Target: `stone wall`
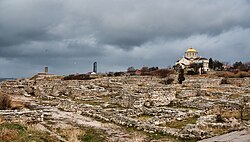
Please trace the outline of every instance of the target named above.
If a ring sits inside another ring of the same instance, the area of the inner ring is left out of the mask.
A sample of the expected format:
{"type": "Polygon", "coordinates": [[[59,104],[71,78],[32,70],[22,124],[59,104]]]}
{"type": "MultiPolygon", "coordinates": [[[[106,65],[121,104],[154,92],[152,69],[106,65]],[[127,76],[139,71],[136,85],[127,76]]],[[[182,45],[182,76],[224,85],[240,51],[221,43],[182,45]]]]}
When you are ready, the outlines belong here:
{"type": "Polygon", "coordinates": [[[206,87],[219,86],[221,83],[222,78],[217,78],[219,79],[213,78],[200,78],[196,77],[196,78],[191,77],[187,77],[183,82],[183,84],[182,82],[183,86],[190,87],[190,86],[195,87],[201,87],[205,88],[206,87]]]}

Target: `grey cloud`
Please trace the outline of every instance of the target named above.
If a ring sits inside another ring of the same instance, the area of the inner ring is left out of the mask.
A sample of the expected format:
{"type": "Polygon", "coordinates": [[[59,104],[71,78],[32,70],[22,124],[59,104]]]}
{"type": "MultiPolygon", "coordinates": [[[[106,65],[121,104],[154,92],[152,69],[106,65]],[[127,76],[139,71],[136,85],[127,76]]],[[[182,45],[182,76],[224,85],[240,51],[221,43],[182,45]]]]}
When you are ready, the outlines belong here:
{"type": "Polygon", "coordinates": [[[206,1],[196,2],[198,1],[193,1],[186,3],[182,1],[177,1],[173,2],[167,1],[156,2],[148,1],[140,1],[131,8],[131,5],[124,4],[125,10],[123,11],[111,11],[107,10],[102,16],[102,20],[97,27],[100,31],[98,35],[99,39],[104,43],[118,45],[122,44],[130,46],[142,44],[147,41],[158,37],[169,38],[184,38],[193,34],[202,33],[213,35],[217,35],[226,30],[230,30],[236,26],[240,26],[244,28],[248,28],[250,24],[249,20],[245,18],[250,14],[249,4],[247,7],[244,2],[231,1],[226,3],[223,1],[206,4],[206,1]]]}
{"type": "Polygon", "coordinates": [[[1,34],[0,37],[1,44],[0,42],[0,47],[4,47],[14,45],[16,45],[31,41],[55,39],[55,35],[52,35],[48,33],[50,27],[60,22],[60,18],[63,16],[57,11],[61,11],[55,3],[56,2],[45,1],[47,0],[41,1],[42,0],[34,1],[27,0],[21,1],[17,1],[15,0],[11,1],[5,0],[0,1],[0,30],[1,34]]]}
{"type": "Polygon", "coordinates": [[[4,25],[10,25],[1,29],[8,29],[11,34],[11,27],[15,32],[6,38],[6,43],[11,37],[20,42],[24,40],[55,40],[54,37],[60,37],[62,38],[79,36],[85,34],[95,34],[98,41],[102,44],[109,44],[124,47],[131,47],[140,45],[150,40],[158,37],[173,38],[187,37],[192,34],[203,33],[215,35],[236,26],[240,26],[244,28],[249,28],[250,22],[246,17],[249,16],[250,10],[249,5],[244,1],[221,1],[209,2],[206,0],[185,2],[180,0],[175,1],[163,0],[156,2],[151,0],[141,1],[118,1],[111,0],[107,2],[101,2],[94,0],[83,0],[85,1],[74,0],[69,2],[59,1],[40,1],[42,0],[34,1],[27,0],[20,2],[10,1],[10,7],[1,9],[5,15],[2,14],[4,25]],[[59,29],[63,31],[54,32],[59,29]]]}
{"type": "Polygon", "coordinates": [[[120,70],[132,65],[138,67],[144,65],[165,67],[169,65],[173,65],[178,58],[182,56],[186,49],[191,45],[198,50],[202,56],[217,58],[224,61],[232,61],[236,60],[249,61],[250,47],[248,38],[250,35],[250,22],[249,18],[250,14],[250,5],[248,0],[222,0],[218,1],[204,0],[174,0],[107,0],[103,1],[97,0],[72,0],[68,1],[60,0],[0,0],[0,46],[1,76],[28,76],[36,71],[40,70],[41,66],[50,66],[53,72],[63,74],[75,72],[85,72],[90,70],[92,62],[98,61],[101,71],[120,70]],[[14,72],[8,72],[16,67],[19,68],[14,72]],[[24,72],[28,68],[31,72],[24,72]]]}
{"type": "Polygon", "coordinates": [[[87,57],[92,56],[94,57],[99,56],[103,56],[105,52],[100,52],[102,49],[96,46],[89,45],[88,43],[81,43],[75,42],[69,41],[71,42],[59,41],[52,42],[46,41],[48,42],[42,41],[43,42],[39,41],[40,42],[35,41],[37,42],[31,42],[27,44],[24,44],[16,46],[11,46],[7,48],[4,48],[0,49],[0,53],[1,57],[8,58],[58,58],[62,58],[87,57]]]}

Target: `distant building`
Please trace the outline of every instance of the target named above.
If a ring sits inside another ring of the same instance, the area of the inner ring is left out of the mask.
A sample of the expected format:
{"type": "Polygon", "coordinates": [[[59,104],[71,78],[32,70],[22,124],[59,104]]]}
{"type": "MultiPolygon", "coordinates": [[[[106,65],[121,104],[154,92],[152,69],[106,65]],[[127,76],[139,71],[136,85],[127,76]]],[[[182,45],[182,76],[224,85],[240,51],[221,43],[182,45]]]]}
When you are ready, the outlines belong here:
{"type": "Polygon", "coordinates": [[[135,72],[136,75],[141,75],[142,72],[140,72],[142,71],[137,69],[135,72]]]}
{"type": "Polygon", "coordinates": [[[45,67],[45,71],[44,71],[47,75],[48,73],[48,67],[45,67]]]}
{"type": "Polygon", "coordinates": [[[93,73],[97,73],[97,62],[94,62],[93,65],[93,73]]]}
{"type": "Polygon", "coordinates": [[[206,58],[198,56],[198,52],[193,48],[189,48],[185,53],[185,55],[180,59],[176,62],[176,65],[178,65],[182,67],[184,69],[188,67],[190,67],[190,65],[194,63],[201,64],[202,64],[203,67],[202,67],[204,71],[209,71],[209,60],[206,58]]]}
{"type": "Polygon", "coordinates": [[[223,63],[222,67],[224,71],[225,70],[229,70],[233,67],[227,63],[223,63]]]}
{"type": "Polygon", "coordinates": [[[49,71],[49,69],[50,68],[46,67],[44,68],[44,72],[39,72],[32,77],[31,79],[36,79],[37,80],[51,77],[55,77],[57,75],[51,74],[47,71],[49,71]]]}
{"type": "Polygon", "coordinates": [[[49,72],[49,68],[48,67],[44,67],[44,72],[38,72],[37,75],[52,75],[47,72],[49,72]]]}

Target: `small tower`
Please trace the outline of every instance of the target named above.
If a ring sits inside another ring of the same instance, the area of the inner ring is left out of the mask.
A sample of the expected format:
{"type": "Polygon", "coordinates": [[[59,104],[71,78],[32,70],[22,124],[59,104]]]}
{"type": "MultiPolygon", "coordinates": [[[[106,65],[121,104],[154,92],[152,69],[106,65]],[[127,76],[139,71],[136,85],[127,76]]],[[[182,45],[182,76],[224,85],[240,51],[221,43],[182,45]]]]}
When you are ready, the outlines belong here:
{"type": "Polygon", "coordinates": [[[193,48],[189,48],[185,53],[185,57],[188,58],[197,58],[198,52],[193,48]]]}
{"type": "Polygon", "coordinates": [[[97,62],[94,62],[93,65],[93,72],[96,73],[97,73],[97,62]]]}
{"type": "Polygon", "coordinates": [[[45,67],[45,71],[44,69],[45,74],[48,74],[48,67],[45,67]]]}

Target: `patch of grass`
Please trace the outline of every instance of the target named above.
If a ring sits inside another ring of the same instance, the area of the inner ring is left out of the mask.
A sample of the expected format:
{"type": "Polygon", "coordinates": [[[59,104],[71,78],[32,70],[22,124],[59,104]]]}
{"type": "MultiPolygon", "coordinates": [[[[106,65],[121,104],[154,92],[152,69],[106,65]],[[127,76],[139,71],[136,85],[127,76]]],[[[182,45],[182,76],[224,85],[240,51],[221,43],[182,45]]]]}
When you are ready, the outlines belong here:
{"type": "Polygon", "coordinates": [[[4,128],[0,130],[0,140],[6,142],[4,141],[8,142],[6,141],[12,141],[16,139],[18,134],[18,131],[10,129],[4,128]]]}
{"type": "Polygon", "coordinates": [[[0,130],[4,129],[3,128],[15,130],[22,132],[27,130],[27,127],[24,126],[17,123],[3,123],[5,124],[0,124],[0,130]]]}
{"type": "Polygon", "coordinates": [[[78,142],[79,140],[79,138],[77,138],[83,134],[83,131],[81,129],[77,128],[67,128],[65,129],[60,129],[57,131],[60,135],[62,137],[68,141],[71,142],[78,142]]]}
{"type": "Polygon", "coordinates": [[[50,136],[49,134],[44,132],[34,131],[29,130],[29,131],[26,132],[22,134],[21,135],[18,139],[17,141],[12,141],[15,142],[23,142],[21,141],[30,142],[59,142],[59,140],[58,140],[54,137],[50,136]]]}
{"type": "Polygon", "coordinates": [[[108,102],[113,98],[119,95],[120,94],[113,93],[111,94],[99,96],[97,97],[100,97],[102,101],[107,102],[108,102]]]}
{"type": "Polygon", "coordinates": [[[63,76],[51,76],[49,77],[45,77],[44,80],[49,81],[59,79],[57,80],[61,80],[65,77],[63,76]]]}
{"type": "Polygon", "coordinates": [[[111,98],[111,96],[103,96],[101,97],[104,102],[109,102],[111,98]]]}
{"type": "Polygon", "coordinates": [[[178,138],[178,137],[167,134],[163,134],[162,132],[152,133],[148,133],[142,130],[137,130],[136,128],[132,127],[123,127],[125,128],[127,132],[132,133],[133,133],[137,132],[138,134],[145,135],[147,136],[146,141],[150,141],[154,140],[159,141],[174,142],[195,142],[198,140],[192,139],[188,139],[178,138]]]}
{"type": "Polygon", "coordinates": [[[179,121],[177,120],[166,123],[165,127],[166,126],[171,128],[175,128],[180,129],[188,124],[195,124],[198,118],[199,117],[194,117],[196,116],[192,117],[191,117],[184,120],[179,121]]]}
{"type": "Polygon", "coordinates": [[[218,135],[224,134],[228,132],[229,130],[229,128],[217,127],[205,126],[200,128],[203,130],[211,133],[218,135]]]}
{"type": "Polygon", "coordinates": [[[239,94],[232,94],[228,97],[231,99],[236,99],[242,96],[239,94]]]}
{"type": "Polygon", "coordinates": [[[3,123],[5,124],[0,124],[0,138],[1,142],[60,142],[56,138],[51,136],[47,133],[38,131],[32,130],[27,129],[27,127],[23,125],[16,123],[3,123]]]}
{"type": "Polygon", "coordinates": [[[144,114],[137,117],[137,119],[141,121],[145,121],[150,119],[154,116],[150,115],[146,115],[144,114]]]}
{"type": "Polygon", "coordinates": [[[105,141],[106,133],[103,131],[98,129],[90,128],[84,128],[84,133],[81,137],[80,135],[79,138],[82,142],[103,142],[105,141]]]}
{"type": "Polygon", "coordinates": [[[250,120],[250,109],[245,109],[247,110],[244,110],[242,114],[243,116],[243,118],[241,119],[246,120],[250,120]]]}
{"type": "Polygon", "coordinates": [[[228,97],[231,99],[236,99],[241,97],[241,94],[237,93],[233,94],[232,94],[228,97]]]}
{"type": "Polygon", "coordinates": [[[233,117],[237,119],[240,119],[241,117],[240,111],[239,110],[236,110],[232,111],[225,111],[221,112],[221,115],[226,118],[230,118],[233,117]]]}
{"type": "Polygon", "coordinates": [[[153,134],[148,134],[149,140],[157,140],[161,141],[174,142],[195,142],[198,140],[192,139],[185,139],[176,137],[171,135],[160,133],[155,133],[153,134]]]}
{"type": "Polygon", "coordinates": [[[123,127],[125,128],[127,132],[132,133],[136,132],[137,131],[137,132],[146,133],[140,130],[135,130],[137,129],[133,127],[123,127]]]}
{"type": "Polygon", "coordinates": [[[250,120],[250,111],[249,109],[245,109],[243,110],[242,111],[242,118],[241,115],[241,110],[233,110],[229,111],[231,110],[221,111],[220,113],[222,117],[229,118],[233,118],[231,117],[238,119],[246,120],[250,120]]]}
{"type": "Polygon", "coordinates": [[[218,77],[233,78],[239,78],[250,77],[250,72],[242,71],[236,72],[222,71],[223,72],[218,72],[217,75],[218,77]]]}
{"type": "Polygon", "coordinates": [[[221,135],[226,133],[227,131],[228,133],[228,129],[224,128],[212,128],[211,130],[214,134],[218,134],[221,135]]]}

